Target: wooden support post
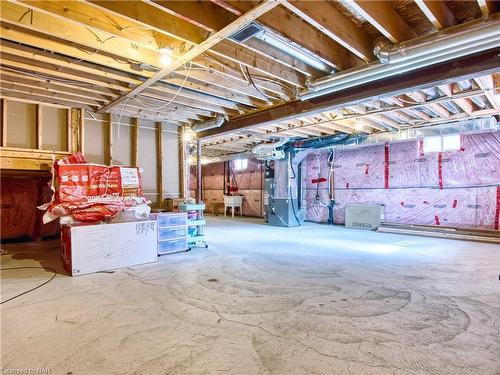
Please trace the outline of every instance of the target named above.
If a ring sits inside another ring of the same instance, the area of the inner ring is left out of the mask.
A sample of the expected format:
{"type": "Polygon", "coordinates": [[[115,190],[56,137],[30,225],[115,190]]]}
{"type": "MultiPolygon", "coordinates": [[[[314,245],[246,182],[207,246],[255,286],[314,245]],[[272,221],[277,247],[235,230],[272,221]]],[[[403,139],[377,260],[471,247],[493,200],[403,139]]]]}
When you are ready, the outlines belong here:
{"type": "Polygon", "coordinates": [[[139,132],[139,119],[137,118],[132,118],[132,143],[131,147],[132,155],[131,159],[133,167],[134,166],[138,166],[138,154],[139,132]]]}
{"type": "Polygon", "coordinates": [[[161,209],[163,205],[163,159],[164,155],[163,148],[163,127],[161,122],[156,122],[157,149],[157,183],[158,207],[161,209]]]}
{"type": "Polygon", "coordinates": [[[72,119],[72,112],[71,108],[68,108],[67,111],[67,151],[70,152],[74,152],[72,146],[73,139],[72,134],[72,128],[73,124],[72,119]]]}
{"type": "Polygon", "coordinates": [[[198,138],[197,141],[197,174],[196,172],[197,180],[196,197],[196,201],[197,203],[201,203],[202,199],[202,175],[201,154],[201,139],[198,138]]]}
{"type": "Polygon", "coordinates": [[[107,116],[106,127],[106,132],[105,155],[105,164],[110,165],[112,165],[113,161],[113,133],[112,114],[110,113],[105,116],[107,116]]]}
{"type": "Polygon", "coordinates": [[[78,134],[78,142],[77,147],[79,152],[80,151],[84,156],[85,152],[84,142],[85,130],[85,125],[84,114],[83,109],[78,109],[77,111],[79,118],[78,125],[79,123],[78,134]]]}
{"type": "Polygon", "coordinates": [[[73,153],[79,151],[83,153],[83,138],[84,134],[83,123],[83,110],[79,108],[72,108],[70,111],[70,116],[68,119],[69,135],[68,142],[70,142],[68,146],[69,151],[73,153]]]}
{"type": "Polygon", "coordinates": [[[186,192],[186,145],[185,139],[186,127],[184,126],[179,127],[178,138],[179,151],[178,152],[179,158],[178,156],[179,162],[179,189],[180,197],[183,198],[187,197],[186,192]]]}
{"type": "Polygon", "coordinates": [[[0,100],[1,106],[1,146],[6,148],[7,144],[7,101],[6,99],[2,99],[0,100]]]}
{"type": "Polygon", "coordinates": [[[37,104],[36,107],[36,124],[35,122],[36,130],[36,143],[35,148],[38,149],[42,149],[43,144],[42,131],[43,133],[42,122],[42,112],[43,108],[41,104],[37,104]]]}

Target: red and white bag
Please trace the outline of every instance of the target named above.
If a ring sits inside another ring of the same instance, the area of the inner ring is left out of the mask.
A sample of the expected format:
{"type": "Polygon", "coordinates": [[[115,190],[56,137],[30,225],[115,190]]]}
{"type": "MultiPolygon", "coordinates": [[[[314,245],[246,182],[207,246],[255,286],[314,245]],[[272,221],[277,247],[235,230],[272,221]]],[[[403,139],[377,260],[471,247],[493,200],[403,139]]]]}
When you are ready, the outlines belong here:
{"type": "Polygon", "coordinates": [[[120,212],[132,207],[149,203],[147,199],[142,196],[142,190],[141,169],[137,167],[109,166],[87,163],[81,153],[76,153],[60,160],[54,161],[52,171],[52,189],[54,193],[51,201],[39,207],[46,210],[42,222],[47,223],[59,217],[65,222],[97,222],[110,220],[120,212]]]}

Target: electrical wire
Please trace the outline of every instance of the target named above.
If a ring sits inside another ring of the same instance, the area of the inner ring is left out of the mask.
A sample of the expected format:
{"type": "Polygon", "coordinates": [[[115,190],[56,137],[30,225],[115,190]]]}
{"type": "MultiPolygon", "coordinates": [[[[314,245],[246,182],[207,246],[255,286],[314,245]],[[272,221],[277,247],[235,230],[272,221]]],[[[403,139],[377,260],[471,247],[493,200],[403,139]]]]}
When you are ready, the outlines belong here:
{"type": "Polygon", "coordinates": [[[42,283],[30,289],[16,295],[0,302],[0,305],[8,302],[24,295],[37,289],[38,289],[47,284],[55,278],[57,274],[57,271],[52,268],[48,267],[9,267],[7,268],[0,268],[0,271],[14,270],[25,269],[42,269],[47,270],[53,272],[53,274],[49,279],[42,283]]]}
{"type": "Polygon", "coordinates": [[[155,110],[160,110],[167,107],[169,105],[176,99],[182,89],[183,89],[186,82],[190,74],[192,66],[192,62],[190,60],[190,66],[189,66],[187,74],[185,76],[183,81],[174,95],[167,103],[161,106],[157,107],[153,107],[144,105],[137,97],[133,98],[136,100],[148,109],[155,110]]]}
{"type": "Polygon", "coordinates": [[[83,82],[55,77],[41,74],[28,72],[21,69],[14,68],[3,66],[2,67],[3,69],[8,71],[12,71],[18,73],[19,73],[41,79],[57,81],[65,83],[73,84],[73,85],[82,87],[93,86],[92,84],[83,82]]]}
{"type": "MultiPolygon", "coordinates": [[[[253,80],[249,70],[248,67],[245,67],[246,74],[245,76],[247,80],[247,82],[251,84],[259,94],[261,94],[265,100],[269,100],[270,98],[270,97],[261,91],[256,85],[253,80]]],[[[242,65],[240,63],[240,67],[242,68],[242,65]]],[[[245,73],[243,70],[243,68],[241,72],[245,73]]]]}

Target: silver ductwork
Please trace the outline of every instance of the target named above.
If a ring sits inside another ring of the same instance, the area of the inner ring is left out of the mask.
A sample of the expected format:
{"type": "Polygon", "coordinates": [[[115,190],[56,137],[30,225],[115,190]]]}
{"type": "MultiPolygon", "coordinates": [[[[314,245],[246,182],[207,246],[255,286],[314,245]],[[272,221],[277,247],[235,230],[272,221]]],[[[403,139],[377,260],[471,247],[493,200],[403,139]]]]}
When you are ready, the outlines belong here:
{"type": "Polygon", "coordinates": [[[281,149],[277,149],[284,145],[288,142],[288,138],[286,138],[274,143],[263,143],[255,146],[251,151],[254,156],[259,160],[279,160],[285,158],[285,152],[281,149]]]}
{"type": "Polygon", "coordinates": [[[223,115],[219,115],[213,120],[195,124],[191,126],[191,130],[194,132],[199,132],[207,130],[221,127],[224,123],[225,122],[225,118],[223,115]]]}
{"type": "Polygon", "coordinates": [[[355,68],[314,80],[307,85],[308,89],[299,94],[299,98],[303,100],[327,94],[358,85],[378,80],[446,61],[494,48],[500,47],[500,14],[496,14],[487,21],[476,21],[455,27],[401,44],[391,45],[384,41],[378,42],[373,52],[381,61],[371,63],[361,68],[355,68]]]}

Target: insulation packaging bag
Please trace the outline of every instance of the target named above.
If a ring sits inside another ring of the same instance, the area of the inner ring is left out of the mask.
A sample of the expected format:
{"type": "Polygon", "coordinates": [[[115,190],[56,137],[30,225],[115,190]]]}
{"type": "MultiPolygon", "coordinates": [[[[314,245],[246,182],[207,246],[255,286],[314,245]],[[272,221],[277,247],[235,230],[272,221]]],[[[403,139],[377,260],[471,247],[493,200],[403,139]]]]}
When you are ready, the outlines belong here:
{"type": "Polygon", "coordinates": [[[39,207],[41,209],[47,209],[43,218],[44,223],[49,222],[60,216],[62,223],[85,222],[95,222],[108,221],[113,218],[119,213],[148,203],[147,199],[142,196],[141,171],[138,167],[109,166],[87,163],[79,152],[54,162],[52,172],[52,188],[54,194],[51,202],[39,207]]]}

